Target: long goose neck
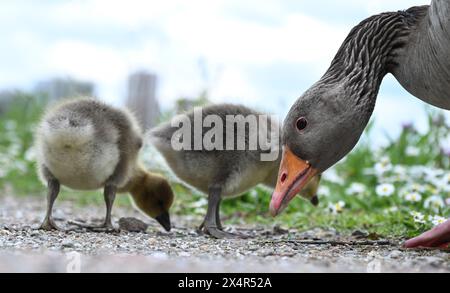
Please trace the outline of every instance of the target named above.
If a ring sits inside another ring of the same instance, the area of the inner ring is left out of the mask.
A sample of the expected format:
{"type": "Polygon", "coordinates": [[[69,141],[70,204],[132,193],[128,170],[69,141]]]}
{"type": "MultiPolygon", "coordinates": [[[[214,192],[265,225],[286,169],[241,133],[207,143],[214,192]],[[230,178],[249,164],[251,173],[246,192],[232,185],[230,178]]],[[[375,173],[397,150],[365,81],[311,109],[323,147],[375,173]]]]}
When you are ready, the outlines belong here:
{"type": "Polygon", "coordinates": [[[351,99],[350,103],[357,108],[361,107],[367,112],[371,114],[373,110],[381,83],[385,75],[391,71],[397,66],[397,56],[407,42],[409,34],[413,30],[421,15],[425,9],[422,7],[414,7],[406,11],[386,13],[370,17],[362,22],[352,30],[339,50],[330,67],[318,84],[327,84],[338,85],[344,88],[347,94],[347,98],[351,99]]]}

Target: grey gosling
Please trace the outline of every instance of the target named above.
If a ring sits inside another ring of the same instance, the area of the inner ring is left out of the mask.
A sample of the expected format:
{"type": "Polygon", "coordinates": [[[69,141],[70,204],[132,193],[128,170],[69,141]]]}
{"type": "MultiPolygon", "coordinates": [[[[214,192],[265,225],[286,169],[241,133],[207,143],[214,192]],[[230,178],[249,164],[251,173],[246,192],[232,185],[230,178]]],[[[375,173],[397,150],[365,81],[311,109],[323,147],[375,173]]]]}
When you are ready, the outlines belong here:
{"type": "MultiPolygon", "coordinates": [[[[281,159],[280,155],[282,151],[278,149],[278,141],[274,142],[271,150],[265,151],[258,147],[257,151],[248,149],[249,134],[248,126],[244,134],[233,131],[227,134],[227,129],[234,129],[234,125],[229,126],[230,121],[225,118],[230,115],[234,117],[241,115],[245,117],[253,116],[257,117],[261,114],[246,107],[228,104],[208,106],[202,109],[203,120],[209,115],[217,115],[223,122],[223,142],[226,142],[226,137],[234,134],[234,142],[238,141],[239,136],[243,136],[246,143],[245,151],[228,151],[216,149],[212,150],[174,150],[172,146],[172,139],[182,127],[172,127],[172,123],[166,123],[150,131],[149,135],[152,142],[163,156],[177,177],[194,188],[208,195],[208,209],[203,223],[200,228],[205,232],[213,237],[220,239],[222,238],[243,237],[243,235],[235,235],[224,231],[221,223],[219,209],[223,197],[228,198],[239,195],[259,184],[274,188],[276,184],[281,159]],[[278,159],[271,161],[261,161],[261,153],[277,152],[278,159]]],[[[303,196],[309,199],[314,204],[318,204],[316,193],[320,178],[318,175],[315,182],[311,182],[310,189],[304,191],[303,196]]],[[[184,117],[194,125],[194,111],[185,115],[174,118],[175,120],[184,117]]],[[[279,128],[278,124],[269,117],[267,131],[270,138],[272,122],[275,129],[279,128]]],[[[203,140],[212,127],[204,127],[202,136],[198,138],[203,140]]],[[[195,146],[193,138],[190,146],[195,146]]],[[[258,120],[258,128],[262,129],[260,124],[258,120]]]]}

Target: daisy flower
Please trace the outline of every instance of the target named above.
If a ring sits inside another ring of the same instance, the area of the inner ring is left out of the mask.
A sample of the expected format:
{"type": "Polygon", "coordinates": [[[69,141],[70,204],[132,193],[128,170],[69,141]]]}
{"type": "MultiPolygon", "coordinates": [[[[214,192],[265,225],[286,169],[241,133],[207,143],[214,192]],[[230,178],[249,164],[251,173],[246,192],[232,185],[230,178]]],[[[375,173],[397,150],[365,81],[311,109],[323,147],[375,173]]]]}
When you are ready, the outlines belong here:
{"type": "Polygon", "coordinates": [[[417,212],[410,212],[411,216],[413,216],[414,220],[415,223],[424,224],[426,224],[425,217],[426,216],[421,213],[417,212]]]}
{"type": "Polygon", "coordinates": [[[412,146],[409,146],[406,150],[406,155],[410,157],[416,157],[420,155],[420,149],[416,147],[412,146]]]}
{"type": "Polygon", "coordinates": [[[439,216],[429,216],[429,220],[434,226],[438,226],[446,222],[448,220],[443,217],[439,216]]]}
{"type": "Polygon", "coordinates": [[[331,213],[336,214],[342,213],[346,205],[345,202],[341,201],[337,202],[339,203],[330,203],[328,207],[331,213]]]}
{"type": "Polygon", "coordinates": [[[350,195],[356,195],[364,193],[366,190],[366,186],[364,184],[358,183],[353,183],[346,191],[347,194],[350,195]]]}
{"type": "Polygon", "coordinates": [[[418,203],[416,202],[421,202],[422,200],[422,196],[418,193],[409,193],[404,196],[404,197],[406,201],[413,202],[418,203]]]}
{"type": "Polygon", "coordinates": [[[390,162],[389,158],[386,157],[382,159],[381,160],[380,162],[376,164],[374,168],[377,175],[379,177],[383,176],[386,173],[392,170],[393,168],[392,164],[390,162]]]}
{"type": "Polygon", "coordinates": [[[415,183],[410,186],[410,188],[411,192],[420,193],[422,193],[426,191],[426,190],[425,186],[415,183]]]}
{"type": "Polygon", "coordinates": [[[445,206],[445,202],[444,201],[440,196],[436,195],[425,200],[424,205],[425,208],[428,209],[432,210],[436,212],[438,211],[445,206]]]}
{"type": "Polygon", "coordinates": [[[381,197],[389,197],[393,195],[395,191],[395,189],[394,185],[390,184],[380,184],[376,189],[376,193],[381,197]]]}

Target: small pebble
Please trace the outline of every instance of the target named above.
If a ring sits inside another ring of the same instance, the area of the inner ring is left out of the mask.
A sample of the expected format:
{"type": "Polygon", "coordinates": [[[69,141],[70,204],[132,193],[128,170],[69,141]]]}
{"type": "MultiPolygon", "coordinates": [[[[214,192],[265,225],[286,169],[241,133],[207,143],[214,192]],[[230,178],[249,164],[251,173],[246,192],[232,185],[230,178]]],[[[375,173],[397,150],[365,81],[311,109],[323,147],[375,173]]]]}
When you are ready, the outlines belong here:
{"type": "Polygon", "coordinates": [[[120,230],[137,233],[142,233],[146,232],[149,226],[149,225],[138,219],[134,218],[121,218],[119,221],[119,226],[120,230]]]}
{"type": "Polygon", "coordinates": [[[363,239],[368,237],[368,234],[364,232],[358,230],[354,232],[353,231],[352,236],[358,239],[363,239]]]}
{"type": "Polygon", "coordinates": [[[75,248],[75,244],[69,240],[64,240],[61,245],[62,245],[63,248],[75,248]]]}
{"type": "Polygon", "coordinates": [[[34,230],[34,232],[33,230],[30,234],[31,237],[35,237],[40,236],[40,235],[39,231],[34,230]]]}

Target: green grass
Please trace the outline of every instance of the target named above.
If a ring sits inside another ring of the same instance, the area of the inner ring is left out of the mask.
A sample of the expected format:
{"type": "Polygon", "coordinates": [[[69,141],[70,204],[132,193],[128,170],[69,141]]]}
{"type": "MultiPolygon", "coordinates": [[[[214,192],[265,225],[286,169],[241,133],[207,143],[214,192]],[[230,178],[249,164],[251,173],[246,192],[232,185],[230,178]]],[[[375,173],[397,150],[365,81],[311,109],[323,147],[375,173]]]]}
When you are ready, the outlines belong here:
{"type": "MultiPolygon", "coordinates": [[[[357,148],[342,162],[325,174],[319,194],[322,203],[316,208],[300,198],[293,201],[287,210],[277,219],[271,218],[268,212],[271,194],[270,190],[258,187],[238,198],[224,201],[221,211],[226,223],[238,223],[242,221],[273,226],[292,227],[304,230],[317,227],[332,228],[345,233],[361,230],[380,235],[395,237],[410,237],[431,228],[433,224],[429,216],[450,217],[450,206],[441,204],[450,197],[450,146],[446,147],[444,142],[449,138],[450,128],[438,111],[429,111],[429,124],[430,130],[426,133],[420,133],[411,127],[405,127],[399,137],[391,139],[387,146],[374,149],[370,143],[370,126],[357,148]],[[383,184],[387,184],[394,189],[386,198],[377,194],[377,187],[383,184]],[[407,198],[414,193],[419,194],[421,198],[416,203],[407,198]],[[434,208],[426,203],[432,199],[440,204],[434,208]],[[423,213],[423,218],[413,218],[412,212],[423,213]],[[345,205],[336,210],[335,205],[340,202],[345,205]]],[[[33,135],[36,124],[45,109],[43,99],[25,95],[18,95],[13,106],[0,119],[0,189],[10,191],[18,196],[40,196],[45,198],[46,187],[37,179],[33,150],[33,135]]],[[[182,215],[204,215],[207,203],[203,195],[193,192],[179,184],[174,183],[173,188],[177,197],[171,213],[182,215]]],[[[61,195],[61,200],[70,201],[77,205],[103,205],[102,192],[77,192],[64,190],[61,195]]],[[[117,197],[116,205],[129,206],[130,202],[127,195],[117,197]]],[[[143,159],[154,158],[153,154],[149,154],[146,149],[143,159]]],[[[153,167],[165,173],[164,166],[158,165],[153,167]]]]}

